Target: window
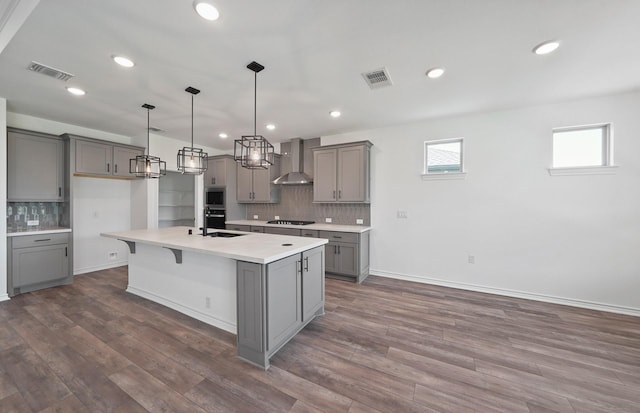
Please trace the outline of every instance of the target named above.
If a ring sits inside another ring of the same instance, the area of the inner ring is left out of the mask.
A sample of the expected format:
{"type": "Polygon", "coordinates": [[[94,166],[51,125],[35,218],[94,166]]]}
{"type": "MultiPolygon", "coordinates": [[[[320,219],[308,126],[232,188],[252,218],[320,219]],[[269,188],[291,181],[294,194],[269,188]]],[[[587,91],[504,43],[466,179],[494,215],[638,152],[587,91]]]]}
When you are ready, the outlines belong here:
{"type": "Polygon", "coordinates": [[[595,125],[553,129],[553,168],[607,167],[611,165],[612,153],[612,148],[610,124],[595,125]]]}
{"type": "Polygon", "coordinates": [[[435,175],[452,173],[459,174],[463,173],[463,138],[453,139],[433,141],[425,141],[425,152],[424,175],[435,175]]]}

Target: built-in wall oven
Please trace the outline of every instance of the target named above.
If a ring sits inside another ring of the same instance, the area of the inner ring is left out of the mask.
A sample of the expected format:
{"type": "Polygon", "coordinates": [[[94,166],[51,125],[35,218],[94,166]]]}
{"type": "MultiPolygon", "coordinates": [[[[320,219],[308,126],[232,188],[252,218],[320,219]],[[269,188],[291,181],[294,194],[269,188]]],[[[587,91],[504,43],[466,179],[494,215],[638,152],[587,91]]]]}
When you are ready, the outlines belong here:
{"type": "Polygon", "coordinates": [[[205,206],[204,220],[205,218],[205,224],[207,228],[221,229],[225,229],[226,213],[225,209],[213,209],[205,206]]]}
{"type": "Polygon", "coordinates": [[[225,188],[212,188],[214,187],[205,189],[205,206],[211,209],[225,209],[226,196],[225,192],[225,188]]]}

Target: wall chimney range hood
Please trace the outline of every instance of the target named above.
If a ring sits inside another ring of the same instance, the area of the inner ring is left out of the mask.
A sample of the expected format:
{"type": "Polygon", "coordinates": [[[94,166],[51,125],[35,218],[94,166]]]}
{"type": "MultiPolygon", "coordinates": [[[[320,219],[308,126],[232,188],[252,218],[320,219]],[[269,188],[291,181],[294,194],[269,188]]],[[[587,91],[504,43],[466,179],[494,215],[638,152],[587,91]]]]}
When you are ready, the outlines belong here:
{"type": "Polygon", "coordinates": [[[291,172],[284,174],[273,181],[274,184],[285,185],[297,185],[312,184],[314,180],[303,172],[303,141],[299,138],[291,139],[291,151],[290,155],[291,161],[291,172]]]}

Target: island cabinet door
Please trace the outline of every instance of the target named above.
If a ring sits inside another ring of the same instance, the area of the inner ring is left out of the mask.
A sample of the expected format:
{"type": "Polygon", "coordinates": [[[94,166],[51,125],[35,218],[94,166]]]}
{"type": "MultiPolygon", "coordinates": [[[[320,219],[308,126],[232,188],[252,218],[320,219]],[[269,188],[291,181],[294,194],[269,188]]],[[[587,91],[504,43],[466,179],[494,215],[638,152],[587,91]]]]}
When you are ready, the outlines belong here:
{"type": "Polygon", "coordinates": [[[269,353],[275,351],[299,329],[302,322],[301,313],[301,282],[300,271],[302,263],[300,253],[269,264],[267,268],[267,349],[269,353]]]}
{"type": "Polygon", "coordinates": [[[305,323],[316,315],[323,312],[324,296],[324,245],[304,252],[302,256],[302,295],[303,323],[305,323]]]}
{"type": "Polygon", "coordinates": [[[238,261],[237,266],[237,333],[238,355],[246,359],[258,364],[266,362],[264,356],[264,332],[263,328],[264,302],[264,266],[253,263],[238,261]]]}

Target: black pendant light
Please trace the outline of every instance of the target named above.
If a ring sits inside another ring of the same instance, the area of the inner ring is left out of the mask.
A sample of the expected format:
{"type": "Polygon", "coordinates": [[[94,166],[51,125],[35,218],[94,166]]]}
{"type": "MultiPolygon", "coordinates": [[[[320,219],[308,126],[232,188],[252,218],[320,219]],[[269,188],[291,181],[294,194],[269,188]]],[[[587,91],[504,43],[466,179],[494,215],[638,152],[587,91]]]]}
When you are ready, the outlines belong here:
{"type": "Polygon", "coordinates": [[[191,94],[191,147],[185,147],[178,151],[177,160],[177,169],[182,173],[196,175],[204,173],[207,169],[207,160],[208,154],[199,148],[195,148],[193,145],[194,123],[193,125],[194,117],[193,108],[194,96],[201,91],[192,87],[189,87],[184,90],[191,94]]]}
{"type": "Polygon", "coordinates": [[[273,163],[274,147],[263,136],[257,135],[257,73],[263,70],[265,67],[254,61],[247,65],[246,67],[254,72],[254,134],[242,136],[241,138],[234,141],[234,157],[235,161],[240,162],[242,167],[250,169],[268,169],[273,163]]]}
{"type": "Polygon", "coordinates": [[[147,145],[146,150],[147,154],[139,155],[134,158],[130,159],[130,165],[129,172],[137,177],[146,179],[157,178],[166,174],[166,162],[161,160],[159,157],[152,156],[148,154],[149,150],[150,111],[156,107],[146,103],[141,106],[147,110],[147,145]]]}

